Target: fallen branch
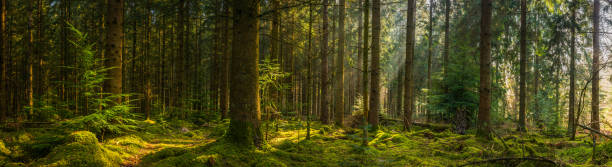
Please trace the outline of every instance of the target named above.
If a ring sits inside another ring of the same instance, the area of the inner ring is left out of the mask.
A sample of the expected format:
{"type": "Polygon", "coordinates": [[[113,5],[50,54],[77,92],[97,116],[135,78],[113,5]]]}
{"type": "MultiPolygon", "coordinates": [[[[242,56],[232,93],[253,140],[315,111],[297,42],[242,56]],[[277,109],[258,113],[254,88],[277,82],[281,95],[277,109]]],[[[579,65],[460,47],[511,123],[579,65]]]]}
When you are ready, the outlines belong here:
{"type": "MultiPolygon", "coordinates": [[[[432,129],[432,130],[437,132],[441,132],[447,129],[451,129],[452,128],[450,125],[444,124],[432,124],[426,123],[412,122],[412,125],[419,126],[425,128],[432,129]]],[[[403,123],[403,120],[399,119],[392,119],[382,118],[382,121],[396,122],[403,123]]]]}
{"type": "Polygon", "coordinates": [[[528,161],[526,160],[533,161],[538,161],[542,162],[549,163],[555,166],[558,166],[556,162],[555,161],[544,158],[538,157],[523,157],[515,158],[509,157],[511,158],[500,158],[490,159],[479,161],[470,162],[466,164],[460,165],[459,167],[467,166],[472,165],[480,164],[485,163],[491,163],[501,161],[512,161],[516,160],[521,161],[528,161]]]}
{"type": "Polygon", "coordinates": [[[591,128],[584,125],[579,124],[575,124],[583,128],[584,129],[585,129],[598,134],[610,139],[612,139],[612,136],[610,136],[599,131],[591,128]]]}

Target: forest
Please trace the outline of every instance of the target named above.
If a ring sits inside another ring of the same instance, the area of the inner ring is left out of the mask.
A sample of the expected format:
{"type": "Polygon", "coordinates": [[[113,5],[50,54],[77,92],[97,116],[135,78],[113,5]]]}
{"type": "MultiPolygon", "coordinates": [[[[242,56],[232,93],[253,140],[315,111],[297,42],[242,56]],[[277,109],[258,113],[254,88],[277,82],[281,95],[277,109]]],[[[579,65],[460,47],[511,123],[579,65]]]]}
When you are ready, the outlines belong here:
{"type": "Polygon", "coordinates": [[[612,166],[612,41],[612,0],[1,0],[0,57],[0,167],[128,167],[135,166],[184,167],[207,166],[223,167],[364,166],[421,166],[425,167],[514,166],[528,167],[569,166],[612,166]]]}

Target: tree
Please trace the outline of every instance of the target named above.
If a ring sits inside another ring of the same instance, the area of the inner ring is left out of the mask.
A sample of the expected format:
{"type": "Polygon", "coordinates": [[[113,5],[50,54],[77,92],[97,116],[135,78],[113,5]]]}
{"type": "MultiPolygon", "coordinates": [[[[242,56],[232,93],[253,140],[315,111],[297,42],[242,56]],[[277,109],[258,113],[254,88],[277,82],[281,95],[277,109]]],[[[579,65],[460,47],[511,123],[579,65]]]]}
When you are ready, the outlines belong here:
{"type": "Polygon", "coordinates": [[[226,16],[223,20],[225,28],[224,27],[223,33],[224,37],[223,50],[224,51],[221,78],[221,94],[220,98],[221,114],[221,119],[227,118],[227,113],[229,112],[230,102],[229,104],[230,93],[229,86],[230,82],[229,78],[231,53],[230,46],[230,21],[231,17],[230,8],[228,2],[224,0],[223,7],[225,12],[225,16],[226,16]]]}
{"type": "Polygon", "coordinates": [[[1,10],[0,37],[0,50],[1,48],[0,57],[0,95],[0,121],[4,121],[6,119],[6,115],[8,110],[8,96],[7,81],[8,83],[7,74],[7,62],[8,60],[4,57],[7,56],[8,58],[8,37],[6,27],[7,22],[6,15],[7,14],[6,10],[8,4],[6,0],[2,0],[0,6],[1,10]]]}
{"type": "MultiPolygon", "coordinates": [[[[434,4],[433,0],[429,0],[429,18],[428,35],[428,39],[427,60],[427,79],[426,83],[427,93],[426,99],[428,106],[430,103],[429,97],[431,90],[431,74],[432,66],[433,46],[433,33],[434,21],[433,12],[434,4]]],[[[410,7],[409,5],[409,11],[407,12],[410,12],[410,7]]],[[[411,55],[415,53],[410,53],[411,55]]],[[[406,97],[407,97],[405,93],[404,95],[406,97]]],[[[412,39],[407,39],[410,40],[414,40],[412,39]]],[[[409,18],[410,20],[410,15],[409,18]]],[[[427,110],[426,113],[428,112],[427,110]]],[[[430,114],[425,114],[428,115],[430,114]]]]}
{"type": "Polygon", "coordinates": [[[592,92],[591,109],[591,128],[596,130],[600,130],[599,113],[599,69],[600,71],[599,62],[599,58],[601,53],[599,45],[600,45],[599,33],[600,33],[599,27],[600,11],[600,0],[593,0],[593,13],[592,17],[593,31],[593,56],[592,69],[591,67],[592,73],[592,89],[591,94],[592,92]]]}
{"type": "Polygon", "coordinates": [[[369,109],[369,104],[365,101],[368,100],[368,49],[369,27],[369,0],[364,0],[363,7],[363,27],[361,37],[363,40],[363,45],[361,49],[363,49],[362,54],[363,54],[362,63],[362,84],[361,82],[362,90],[362,101],[364,129],[363,136],[363,145],[367,145],[367,138],[368,134],[367,133],[369,109]]]}
{"type": "Polygon", "coordinates": [[[481,137],[489,138],[490,128],[490,119],[491,97],[491,52],[491,43],[490,39],[491,31],[490,26],[492,14],[491,12],[492,4],[491,0],[482,0],[481,5],[480,40],[480,81],[479,92],[480,96],[478,117],[477,130],[477,135],[481,137]]]}
{"type": "Polygon", "coordinates": [[[232,5],[234,13],[233,20],[234,29],[233,33],[231,70],[230,75],[231,82],[230,85],[230,116],[231,119],[228,131],[227,137],[236,144],[248,146],[261,146],[262,142],[262,134],[260,126],[261,113],[260,113],[258,77],[259,41],[259,0],[234,0],[232,5]]]}
{"type": "Polygon", "coordinates": [[[405,129],[410,129],[412,122],[412,117],[414,105],[413,70],[413,62],[415,42],[415,27],[416,0],[409,0],[408,3],[407,18],[406,47],[405,70],[405,78],[404,87],[405,85],[404,92],[405,90],[404,97],[404,114],[403,121],[405,129]]]}
{"type": "Polygon", "coordinates": [[[344,66],[345,36],[345,32],[344,28],[345,24],[345,0],[339,0],[339,11],[338,16],[339,14],[338,41],[338,53],[336,59],[336,67],[335,82],[336,80],[335,87],[335,94],[334,98],[335,106],[334,104],[335,112],[334,116],[335,118],[335,124],[341,127],[343,126],[344,118],[344,66]]]}
{"type": "Polygon", "coordinates": [[[381,30],[380,9],[380,0],[372,0],[372,39],[371,50],[372,48],[371,73],[370,75],[371,79],[371,86],[369,106],[370,108],[368,114],[368,123],[372,125],[374,131],[376,130],[378,125],[378,116],[380,108],[380,74],[381,70],[380,65],[380,34],[381,30]]]}
{"type": "MultiPolygon", "coordinates": [[[[123,36],[123,14],[124,0],[111,0],[108,1],[106,17],[107,32],[105,52],[106,53],[106,57],[105,63],[106,67],[112,67],[109,71],[107,76],[109,79],[105,81],[104,90],[109,93],[114,94],[122,94],[122,68],[123,36]]],[[[121,103],[121,98],[116,98],[114,102],[121,103]]]]}
{"type": "Polygon", "coordinates": [[[452,0],[446,0],[445,7],[445,18],[444,29],[445,33],[444,40],[443,61],[443,67],[444,79],[448,78],[446,76],[448,69],[448,63],[450,42],[450,13],[451,7],[450,9],[451,1],[452,0]]]}
{"type": "Polygon", "coordinates": [[[526,46],[526,35],[527,27],[526,22],[527,4],[526,0],[520,0],[521,5],[520,28],[520,92],[519,99],[520,97],[519,116],[519,120],[518,131],[525,132],[526,130],[526,118],[525,120],[526,114],[526,74],[527,65],[526,46]]]}
{"type": "Polygon", "coordinates": [[[576,35],[576,5],[576,0],[573,0],[570,5],[570,10],[571,14],[570,19],[571,19],[570,26],[570,65],[570,82],[568,114],[568,133],[571,140],[575,140],[575,126],[576,128],[575,121],[575,103],[576,97],[575,99],[576,80],[575,82],[576,74],[576,35]]]}
{"type": "Polygon", "coordinates": [[[328,99],[327,91],[328,83],[328,62],[327,58],[328,52],[328,41],[329,37],[328,30],[328,11],[327,13],[328,0],[323,0],[321,16],[322,18],[322,22],[321,35],[322,41],[320,42],[321,52],[321,77],[320,82],[321,96],[321,110],[320,119],[323,124],[329,124],[328,99]]]}

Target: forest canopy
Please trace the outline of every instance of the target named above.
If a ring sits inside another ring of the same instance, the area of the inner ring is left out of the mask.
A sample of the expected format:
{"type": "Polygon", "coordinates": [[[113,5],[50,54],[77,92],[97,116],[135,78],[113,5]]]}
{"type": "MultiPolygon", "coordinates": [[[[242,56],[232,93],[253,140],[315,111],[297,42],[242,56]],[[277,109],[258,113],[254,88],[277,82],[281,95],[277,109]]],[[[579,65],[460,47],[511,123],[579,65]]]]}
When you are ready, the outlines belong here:
{"type": "Polygon", "coordinates": [[[1,0],[0,50],[0,166],[331,166],[612,166],[612,96],[608,96],[612,89],[612,0],[90,0],[1,0]]]}

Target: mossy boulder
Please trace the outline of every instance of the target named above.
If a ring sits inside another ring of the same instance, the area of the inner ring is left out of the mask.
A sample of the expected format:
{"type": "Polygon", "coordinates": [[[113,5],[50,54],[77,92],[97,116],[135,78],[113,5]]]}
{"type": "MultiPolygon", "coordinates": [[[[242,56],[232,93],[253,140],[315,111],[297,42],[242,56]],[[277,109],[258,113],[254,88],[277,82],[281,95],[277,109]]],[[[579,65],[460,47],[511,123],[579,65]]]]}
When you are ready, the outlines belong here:
{"type": "Polygon", "coordinates": [[[97,139],[93,133],[85,131],[80,131],[70,134],[67,138],[67,143],[56,147],[45,157],[33,163],[34,166],[39,166],[54,167],[58,166],[79,167],[96,167],[100,166],[111,167],[119,166],[121,160],[118,154],[109,150],[98,144],[97,139]]]}
{"type": "Polygon", "coordinates": [[[98,143],[98,139],[96,138],[95,134],[92,133],[87,131],[78,131],[71,133],[67,138],[67,143],[71,143],[90,144],[96,144],[98,143]]]}

